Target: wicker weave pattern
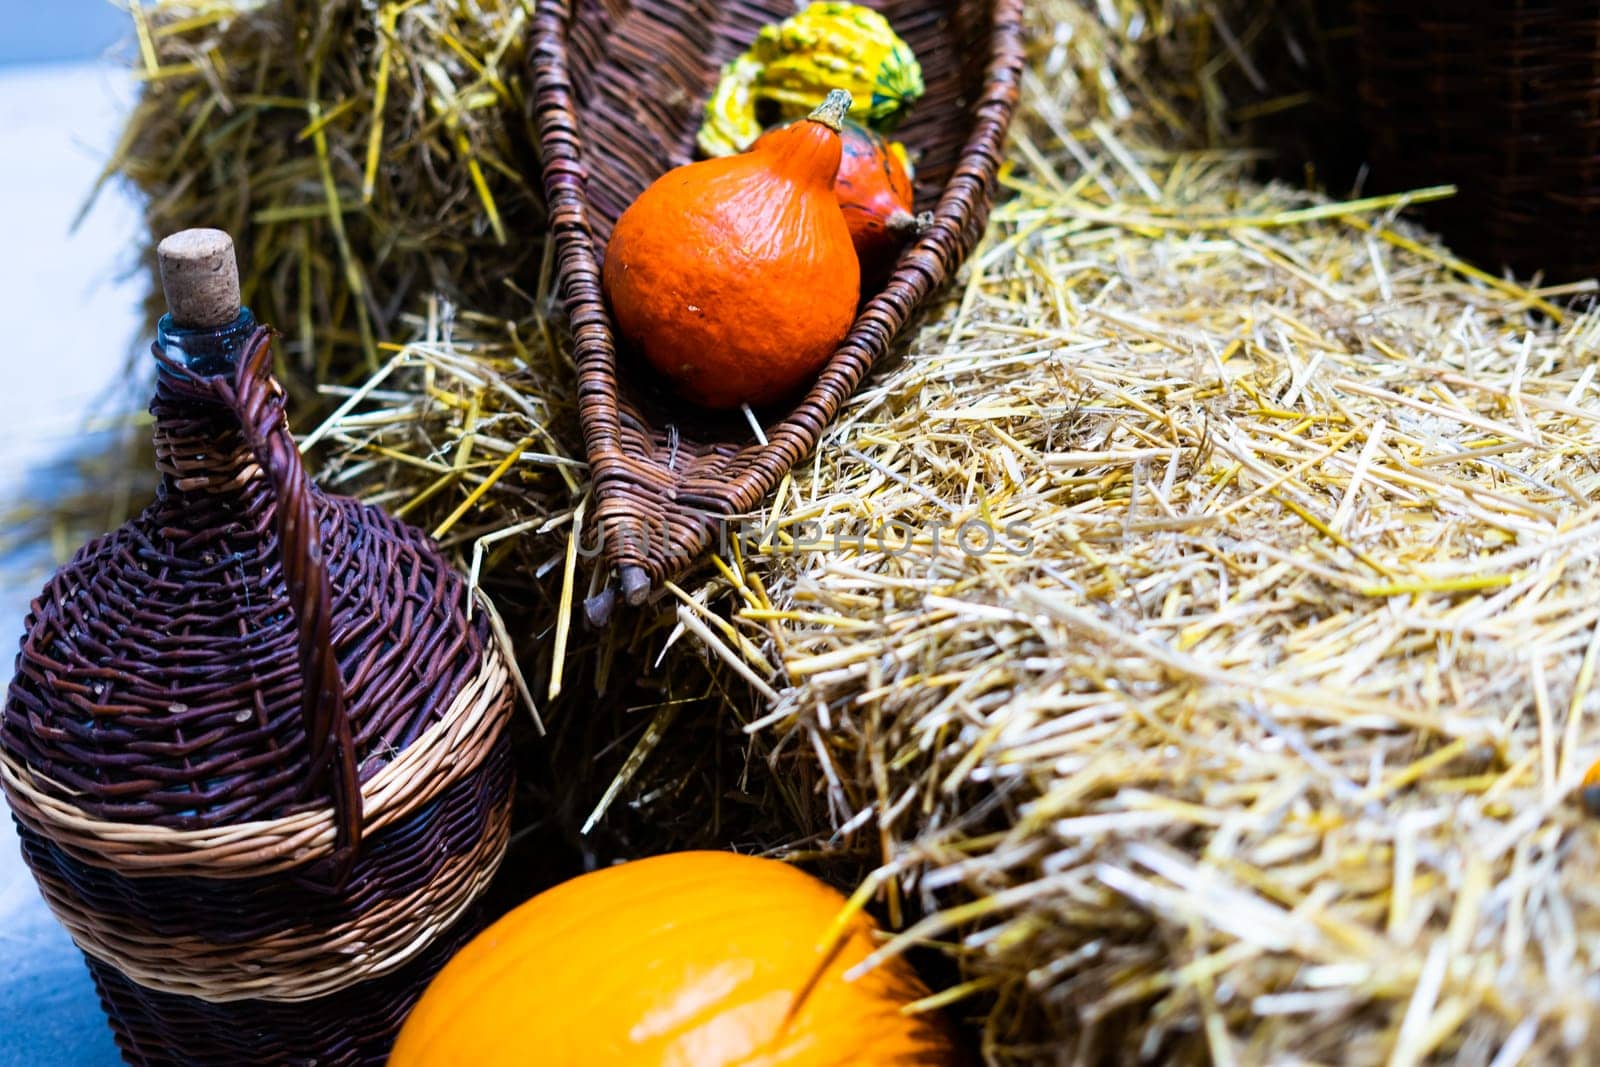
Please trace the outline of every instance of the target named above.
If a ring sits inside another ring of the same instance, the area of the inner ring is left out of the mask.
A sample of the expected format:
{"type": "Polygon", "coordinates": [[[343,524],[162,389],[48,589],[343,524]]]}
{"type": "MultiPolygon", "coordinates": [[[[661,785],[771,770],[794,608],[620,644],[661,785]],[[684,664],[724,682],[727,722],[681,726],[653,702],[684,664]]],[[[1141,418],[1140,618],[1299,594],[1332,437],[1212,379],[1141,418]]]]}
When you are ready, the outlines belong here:
{"type": "MultiPolygon", "coordinates": [[[[761,25],[792,13],[788,1],[719,3],[667,0],[645,3],[544,1],[537,10],[535,59],[536,109],[555,252],[579,370],[580,414],[594,481],[595,515],[609,564],[617,570],[630,603],[698,558],[727,518],[751,510],[817,442],[822,431],[921,304],[952,275],[983,229],[1022,67],[1021,1],[930,3],[899,0],[877,5],[920,57],[929,91],[898,134],[918,157],[918,207],[933,209],[935,223],[902,257],[888,285],[865,305],[846,340],[799,405],[765,427],[766,445],[752,440],[751,431],[728,425],[697,437],[675,423],[673,411],[654,409],[620,357],[601,291],[599,267],[610,230],[620,212],[661,172],[689,160],[701,108],[722,64],[744,47],[761,25]]],[[[608,610],[604,602],[591,607],[592,619],[608,610]]]]}
{"type": "Polygon", "coordinates": [[[47,901],[90,960],[125,1055],[134,1063],[380,1063],[409,1003],[444,957],[437,942],[448,930],[452,945],[474,932],[475,905],[506,851],[510,815],[509,672],[482,614],[468,618],[469,590],[422,534],[352,500],[324,496],[304,472],[271,371],[270,331],[255,331],[233,376],[199,376],[164,358],[153,408],[162,488],[160,499],[131,523],[80,551],[35,600],[0,726],[0,782],[17,818],[25,851],[47,901]],[[339,1016],[355,1007],[369,1014],[356,1024],[339,1016]]]}
{"type": "Polygon", "coordinates": [[[304,924],[249,940],[217,943],[198,936],[165,934],[152,929],[152,924],[85,908],[78,886],[40,874],[39,884],[47,902],[84,953],[108,964],[149,990],[198,998],[217,1004],[246,1000],[293,1002],[312,1000],[395,970],[425,948],[439,931],[454,924],[485,890],[504,853],[509,835],[510,809],[509,796],[496,797],[485,824],[481,808],[463,829],[471,832],[470,849],[439,864],[433,877],[404,895],[370,902],[355,915],[339,925],[304,924]]]}
{"type": "MultiPolygon", "coordinates": [[[[503,855],[509,827],[509,755],[504,729],[510,706],[505,694],[506,667],[492,654],[478,683],[463,692],[466,705],[431,731],[434,743],[406,750],[430,750],[433,760],[391,764],[368,810],[376,813],[350,881],[354,891],[340,894],[295,889],[267,876],[291,869],[303,876],[317,856],[329,857],[333,839],[332,812],[300,813],[281,822],[309,824],[311,833],[283,835],[273,822],[229,828],[221,845],[207,839],[201,851],[163,851],[164,837],[190,839],[207,835],[156,827],[141,833],[113,823],[94,826],[101,836],[78,837],[81,826],[35,819],[20,788],[15,809],[42,894],[83,951],[112,965],[149,988],[222,1002],[241,999],[304,1000],[393,969],[424,947],[433,932],[454,922],[483,890],[503,855]],[[431,860],[440,860],[430,878],[416,879],[431,860]],[[439,741],[458,734],[466,743],[453,747],[439,741]],[[189,910],[202,899],[211,906],[204,915],[189,910]],[[122,873],[95,874],[122,861],[122,873]],[[46,856],[44,841],[60,856],[46,856]]],[[[66,815],[58,805],[41,810],[66,815]]]]}
{"type": "Polygon", "coordinates": [[[161,426],[159,463],[169,476],[161,499],[136,521],[90,545],[54,577],[34,606],[0,730],[0,744],[61,799],[94,818],[184,829],[206,829],[322,807],[331,795],[343,845],[357,836],[360,806],[346,786],[370,775],[424,732],[479,668],[487,641],[486,624],[464,625],[464,589],[419,534],[373,510],[312,491],[288,433],[279,392],[269,373],[269,333],[258,330],[236,382],[196,378],[173,366],[161,374],[153,409],[161,426]]]}
{"type": "Polygon", "coordinates": [[[1458,186],[1457,196],[1428,207],[1428,219],[1447,234],[1456,248],[1495,269],[1508,264],[1524,274],[1542,270],[1552,280],[1564,281],[1600,275],[1600,6],[1566,0],[1458,0],[1452,3],[1402,4],[1357,0],[1362,97],[1376,175],[1387,186],[1405,188],[1450,182],[1458,186]]]}
{"type": "MultiPolygon", "coordinates": [[[[19,823],[51,840],[84,865],[110,867],[130,875],[187,876],[217,879],[256,877],[302,867],[334,854],[335,820],[331,808],[306,809],[278,819],[229,824],[207,829],[181,830],[157,825],[139,826],[87,816],[76,805],[60,799],[59,786],[53,786],[0,751],[0,775],[19,823]]],[[[461,689],[444,717],[361,787],[368,834],[410,815],[462,778],[476,771],[509,719],[509,673],[497,650],[485,649],[479,674],[461,689]]]]}
{"type": "Polygon", "coordinates": [[[195,998],[158,992],[140,986],[106,964],[88,956],[88,964],[126,1060],[144,1067],[277,1067],[384,1067],[397,1029],[433,974],[482,926],[483,917],[475,907],[457,926],[438,937],[409,963],[387,975],[342,990],[312,1004],[258,1000],[215,1004],[195,998]]]}
{"type": "Polygon", "coordinates": [[[195,937],[214,945],[247,944],[289,932],[346,926],[385,901],[408,894],[442,876],[448,864],[476,848],[502,798],[508,773],[507,741],[503,736],[490,752],[483,772],[464,776],[441,795],[405,819],[369,834],[346,893],[332,894],[313,882],[268,874],[246,879],[128,874],[79,862],[55,842],[19,824],[22,849],[39,880],[70,887],[72,911],[86,913],[92,922],[114,924],[137,936],[169,938],[195,937]]]}

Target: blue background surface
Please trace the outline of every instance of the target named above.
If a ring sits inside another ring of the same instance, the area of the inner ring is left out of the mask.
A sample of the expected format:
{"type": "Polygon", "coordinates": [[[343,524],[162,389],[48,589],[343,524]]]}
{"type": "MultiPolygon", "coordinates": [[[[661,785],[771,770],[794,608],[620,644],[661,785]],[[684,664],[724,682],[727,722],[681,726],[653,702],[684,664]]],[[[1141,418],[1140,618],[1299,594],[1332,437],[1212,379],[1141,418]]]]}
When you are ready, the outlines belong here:
{"type": "Polygon", "coordinates": [[[52,62],[93,58],[116,42],[127,27],[127,15],[105,0],[0,0],[0,25],[4,25],[4,33],[0,35],[0,64],[52,62]]]}
{"type": "MultiPolygon", "coordinates": [[[[106,54],[128,31],[128,15],[103,0],[0,0],[0,229],[11,252],[27,246],[30,256],[0,256],[0,317],[9,339],[2,361],[7,377],[0,404],[0,513],[21,495],[34,499],[62,482],[51,479],[73,449],[105,444],[85,427],[91,412],[105,411],[108,392],[141,325],[137,306],[143,282],[126,276],[139,236],[136,204],[120,190],[109,191],[75,230],[71,226],[111,148],[134,87],[124,68],[106,54]]],[[[9,814],[0,814],[0,1067],[100,1067],[120,1063],[81,956],[44,905],[20,857],[9,814]]],[[[0,682],[8,681],[26,604],[53,561],[46,552],[0,558],[0,682]]]]}

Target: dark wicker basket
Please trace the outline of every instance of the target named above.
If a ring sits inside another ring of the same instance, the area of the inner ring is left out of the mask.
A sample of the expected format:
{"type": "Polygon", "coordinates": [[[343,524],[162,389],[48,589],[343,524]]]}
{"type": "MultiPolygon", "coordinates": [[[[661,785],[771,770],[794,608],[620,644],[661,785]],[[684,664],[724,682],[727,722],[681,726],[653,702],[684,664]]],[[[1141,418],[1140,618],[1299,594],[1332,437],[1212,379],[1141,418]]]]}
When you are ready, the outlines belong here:
{"type": "Polygon", "coordinates": [[[481,611],[471,618],[469,590],[423,535],[373,509],[317,490],[303,470],[270,369],[269,331],[255,328],[234,373],[199,373],[164,355],[153,409],[163,486],[159,500],[128,525],[85,547],[35,599],[0,726],[0,778],[42,894],[89,960],[123,1053],[131,1063],[214,1064],[262,1063],[381,1064],[411,1002],[452,949],[476,930],[478,902],[506,848],[510,820],[509,674],[481,611]]]}
{"type": "Polygon", "coordinates": [[[1600,275],[1600,5],[1559,0],[1468,0],[1402,3],[1356,0],[1364,119],[1376,178],[1384,187],[1403,188],[1449,183],[1458,186],[1458,196],[1428,207],[1427,217],[1460,252],[1494,269],[1509,265],[1524,274],[1542,271],[1548,281],[1567,281],[1600,275]]]}
{"type": "MultiPolygon", "coordinates": [[[[745,424],[719,424],[697,434],[651,403],[640,383],[619,367],[617,344],[601,292],[600,265],[613,223],[642,190],[665,170],[691,160],[703,105],[725,63],[745,48],[761,26],[793,14],[793,0],[543,0],[538,9],[534,58],[537,118],[556,261],[575,344],[582,425],[594,482],[594,518],[609,563],[629,603],[640,603],[661,583],[695,561],[730,517],[750,511],[817,442],[840,408],[920,305],[949,279],[983,230],[1024,61],[1021,0],[875,3],[921,61],[928,92],[896,134],[917,158],[917,208],[933,211],[933,225],[903,254],[887,286],[864,305],[851,332],[801,402],[766,425],[762,444],[745,424]]],[[[613,595],[609,589],[589,606],[591,620],[604,618],[613,595]]]]}

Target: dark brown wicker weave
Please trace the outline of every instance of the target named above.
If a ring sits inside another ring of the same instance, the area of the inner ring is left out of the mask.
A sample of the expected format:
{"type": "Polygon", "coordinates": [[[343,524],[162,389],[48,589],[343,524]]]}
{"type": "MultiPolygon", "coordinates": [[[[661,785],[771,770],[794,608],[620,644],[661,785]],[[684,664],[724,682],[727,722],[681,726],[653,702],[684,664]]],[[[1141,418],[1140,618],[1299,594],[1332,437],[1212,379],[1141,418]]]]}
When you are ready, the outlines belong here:
{"type": "MultiPolygon", "coordinates": [[[[611,228],[623,209],[661,172],[691,160],[696,128],[721,66],[745,48],[761,26],[793,14],[793,0],[542,0],[537,11],[535,59],[536,108],[552,234],[579,374],[580,412],[594,483],[594,519],[627,601],[638,605],[655,586],[695,561],[729,517],[750,511],[818,441],[822,432],[918,307],[952,275],[983,230],[1023,64],[1022,0],[875,3],[921,61],[928,92],[896,134],[917,157],[917,206],[934,212],[933,225],[904,253],[888,285],[865,305],[851,332],[803,401],[765,426],[763,445],[742,424],[693,433],[704,417],[688,416],[680,426],[671,407],[654,408],[630,366],[619,367],[617,343],[601,294],[600,265],[611,228]]],[[[609,609],[610,591],[589,606],[592,619],[602,618],[609,609]]]]}
{"type": "Polygon", "coordinates": [[[151,1067],[257,1067],[263,1065],[383,1067],[398,1029],[434,974],[485,924],[476,905],[451,929],[438,937],[413,961],[395,971],[323,998],[309,1014],[301,1004],[254,1001],[215,1005],[198,999],[154,992],[137,985],[110,966],[89,957],[89,968],[121,1045],[130,1060],[151,1067]]]}
{"type": "Polygon", "coordinates": [[[163,485],[159,500],[128,525],[85,547],[35,599],[0,725],[0,777],[43,896],[89,958],[124,1055],[133,1063],[381,1063],[410,1003],[453,946],[476,929],[471,914],[507,846],[511,788],[508,673],[481,611],[469,619],[469,590],[422,534],[352,500],[324,495],[303,471],[270,370],[269,331],[255,328],[234,373],[200,374],[165,356],[152,409],[163,485]]]}
{"type": "Polygon", "coordinates": [[[1459,251],[1494,269],[1508,265],[1525,274],[1542,270],[1549,281],[1564,281],[1600,275],[1600,4],[1567,0],[1471,0],[1395,3],[1384,0],[1357,0],[1363,109],[1375,175],[1385,187],[1402,188],[1453,182],[1459,195],[1429,207],[1427,217],[1459,251]]]}

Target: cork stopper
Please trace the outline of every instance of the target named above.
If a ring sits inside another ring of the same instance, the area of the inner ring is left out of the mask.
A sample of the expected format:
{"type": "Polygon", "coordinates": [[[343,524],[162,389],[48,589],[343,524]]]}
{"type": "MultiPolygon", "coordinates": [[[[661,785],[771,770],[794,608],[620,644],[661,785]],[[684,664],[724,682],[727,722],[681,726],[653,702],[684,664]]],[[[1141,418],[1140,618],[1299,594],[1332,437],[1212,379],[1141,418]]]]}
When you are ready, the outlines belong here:
{"type": "Polygon", "coordinates": [[[189,229],[173,234],[162,241],[157,249],[162,284],[173,323],[182,329],[215,329],[232,323],[241,311],[240,285],[233,241],[227,233],[214,229],[189,229]]]}

